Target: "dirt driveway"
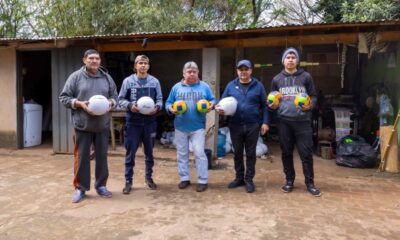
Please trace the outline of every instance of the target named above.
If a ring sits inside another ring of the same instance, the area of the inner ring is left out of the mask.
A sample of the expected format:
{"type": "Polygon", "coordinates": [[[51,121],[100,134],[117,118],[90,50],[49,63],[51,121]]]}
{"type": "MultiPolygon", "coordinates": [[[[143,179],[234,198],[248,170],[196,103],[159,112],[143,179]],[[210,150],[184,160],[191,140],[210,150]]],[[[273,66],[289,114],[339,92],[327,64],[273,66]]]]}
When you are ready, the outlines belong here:
{"type": "MultiPolygon", "coordinates": [[[[234,175],[232,155],[219,160],[218,169],[209,171],[209,189],[202,193],[196,193],[194,184],[186,190],[179,190],[177,186],[179,181],[174,150],[168,149],[157,149],[154,179],[160,188],[155,191],[149,190],[144,184],[144,171],[143,157],[138,155],[133,191],[129,196],[121,193],[124,182],[123,149],[109,153],[110,176],[108,186],[114,195],[110,200],[98,197],[93,190],[89,191],[87,199],[77,204],[71,204],[72,184],[72,155],[53,155],[50,146],[43,146],[15,151],[0,149],[0,239],[165,239],[171,240],[196,239],[382,239],[400,239],[400,174],[376,173],[376,169],[352,169],[336,166],[333,160],[325,160],[315,156],[316,185],[321,188],[323,195],[319,198],[313,197],[305,191],[299,158],[296,159],[297,180],[294,191],[288,195],[279,191],[283,180],[278,146],[270,145],[272,155],[270,159],[259,159],[257,163],[257,171],[255,180],[256,192],[252,194],[246,193],[244,188],[231,190],[226,187],[234,175]]],[[[192,183],[196,179],[195,170],[192,166],[192,183]]]]}

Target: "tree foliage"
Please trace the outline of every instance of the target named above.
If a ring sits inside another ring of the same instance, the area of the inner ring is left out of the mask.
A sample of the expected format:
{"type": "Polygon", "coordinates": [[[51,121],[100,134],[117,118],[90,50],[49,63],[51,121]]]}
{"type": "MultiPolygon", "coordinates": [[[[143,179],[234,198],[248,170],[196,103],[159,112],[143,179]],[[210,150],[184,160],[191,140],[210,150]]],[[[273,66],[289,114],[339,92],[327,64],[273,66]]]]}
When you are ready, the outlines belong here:
{"type": "Polygon", "coordinates": [[[257,0],[136,0],[0,0],[0,37],[52,37],[106,34],[122,34],[138,32],[202,31],[207,30],[229,30],[238,28],[257,27],[282,24],[307,24],[321,21],[330,22],[400,18],[400,0],[257,0]]]}
{"type": "Polygon", "coordinates": [[[321,14],[315,10],[317,5],[317,0],[287,0],[285,1],[280,1],[275,4],[275,10],[278,16],[278,21],[279,21],[285,24],[310,24],[314,23],[321,22],[322,18],[321,14]]]}
{"type": "Polygon", "coordinates": [[[361,0],[363,1],[352,2],[354,3],[344,2],[342,5],[341,11],[342,15],[342,21],[361,21],[374,20],[389,19],[393,19],[400,16],[398,7],[400,3],[399,1],[387,0],[361,0]]]}
{"type": "Polygon", "coordinates": [[[1,36],[13,37],[27,35],[33,37],[89,35],[98,34],[113,34],[137,32],[190,31],[225,29],[233,29],[239,27],[254,27],[266,25],[270,21],[260,17],[272,6],[272,0],[204,0],[200,1],[190,0],[98,0],[30,0],[29,6],[25,6],[28,2],[24,0],[1,0],[1,36]]]}
{"type": "MultiPolygon", "coordinates": [[[[17,37],[19,32],[23,29],[26,29],[26,22],[24,21],[27,10],[27,8],[24,1],[16,0],[0,0],[0,37],[5,38],[13,38],[17,37]]],[[[24,36],[24,33],[19,35],[24,36]]]]}
{"type": "Polygon", "coordinates": [[[398,18],[400,17],[400,0],[319,0],[317,6],[316,10],[324,15],[323,20],[326,22],[335,22],[356,21],[379,20],[385,19],[388,20],[398,18]]]}

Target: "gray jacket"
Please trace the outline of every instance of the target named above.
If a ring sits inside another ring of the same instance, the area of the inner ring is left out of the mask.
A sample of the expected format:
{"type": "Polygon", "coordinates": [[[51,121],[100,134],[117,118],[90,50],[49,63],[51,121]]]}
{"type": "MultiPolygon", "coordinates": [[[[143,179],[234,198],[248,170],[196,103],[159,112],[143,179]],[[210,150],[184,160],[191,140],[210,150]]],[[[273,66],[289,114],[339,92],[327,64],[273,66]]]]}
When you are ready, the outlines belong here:
{"type": "Polygon", "coordinates": [[[110,114],[106,114],[99,116],[92,116],[80,108],[76,109],[74,106],[75,100],[83,101],[87,101],[94,95],[102,95],[113,102],[113,107],[115,107],[117,96],[116,85],[112,78],[105,70],[100,68],[96,75],[97,76],[91,76],[86,72],[85,65],[82,68],[76,71],[69,76],[59,97],[60,102],[66,107],[72,109],[72,123],[74,127],[79,130],[91,132],[100,132],[106,129],[109,129],[110,119],[110,114]]]}

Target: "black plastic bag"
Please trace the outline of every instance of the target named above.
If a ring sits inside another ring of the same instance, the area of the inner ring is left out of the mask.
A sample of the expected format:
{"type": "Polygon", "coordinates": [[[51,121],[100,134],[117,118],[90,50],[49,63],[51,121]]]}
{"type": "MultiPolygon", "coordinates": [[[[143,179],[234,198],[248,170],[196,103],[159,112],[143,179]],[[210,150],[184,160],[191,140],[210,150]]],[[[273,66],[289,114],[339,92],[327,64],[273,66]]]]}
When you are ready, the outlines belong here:
{"type": "Polygon", "coordinates": [[[377,154],[374,150],[362,137],[358,136],[353,136],[349,135],[342,138],[338,143],[336,151],[337,156],[336,159],[336,164],[342,166],[350,167],[355,168],[374,168],[377,164],[377,154]]]}

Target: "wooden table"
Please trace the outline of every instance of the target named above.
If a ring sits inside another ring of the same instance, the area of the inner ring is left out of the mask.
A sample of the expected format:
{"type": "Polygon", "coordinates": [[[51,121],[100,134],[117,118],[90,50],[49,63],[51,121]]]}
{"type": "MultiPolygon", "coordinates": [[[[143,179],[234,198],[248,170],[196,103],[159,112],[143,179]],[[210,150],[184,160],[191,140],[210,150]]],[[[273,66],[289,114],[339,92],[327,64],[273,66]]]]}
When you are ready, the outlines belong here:
{"type": "Polygon", "coordinates": [[[114,127],[114,118],[125,118],[126,111],[124,110],[114,110],[112,111],[111,112],[110,128],[111,136],[111,146],[112,150],[116,150],[115,136],[114,127]]]}

